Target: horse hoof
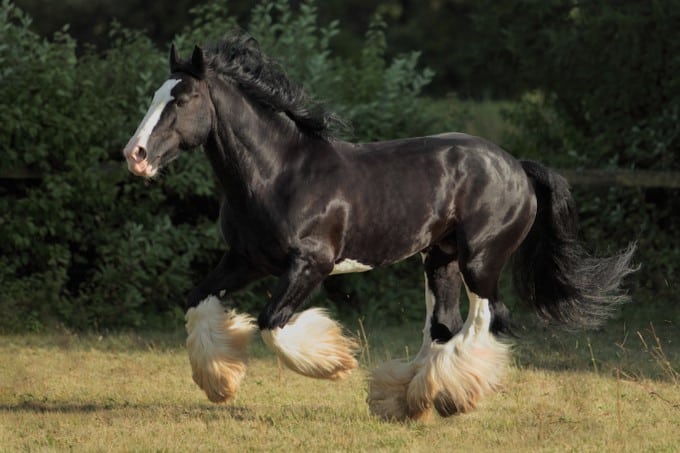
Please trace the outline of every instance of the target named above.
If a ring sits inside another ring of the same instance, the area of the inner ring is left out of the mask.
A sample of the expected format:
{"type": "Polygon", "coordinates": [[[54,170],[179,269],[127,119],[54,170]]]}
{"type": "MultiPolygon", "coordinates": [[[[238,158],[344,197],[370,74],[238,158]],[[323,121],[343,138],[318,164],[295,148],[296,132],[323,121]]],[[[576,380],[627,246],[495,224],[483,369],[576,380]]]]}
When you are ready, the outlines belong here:
{"type": "Polygon", "coordinates": [[[438,392],[438,393],[433,400],[433,405],[439,415],[443,417],[449,417],[461,413],[457,406],[455,401],[451,395],[446,392],[438,392]]]}
{"type": "Polygon", "coordinates": [[[369,389],[367,401],[371,414],[384,420],[401,422],[409,420],[424,420],[429,418],[431,414],[431,409],[430,405],[410,406],[407,396],[408,387],[416,372],[416,366],[413,362],[409,363],[393,360],[382,365],[373,371],[369,383],[369,389]]]}

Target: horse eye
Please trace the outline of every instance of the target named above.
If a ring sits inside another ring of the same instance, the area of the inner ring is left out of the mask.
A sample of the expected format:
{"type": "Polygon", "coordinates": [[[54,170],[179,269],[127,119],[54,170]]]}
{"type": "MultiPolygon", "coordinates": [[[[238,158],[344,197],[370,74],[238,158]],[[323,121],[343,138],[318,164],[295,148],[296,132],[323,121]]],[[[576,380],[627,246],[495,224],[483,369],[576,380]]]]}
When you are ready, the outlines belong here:
{"type": "Polygon", "coordinates": [[[176,106],[182,108],[180,107],[184,107],[187,104],[187,100],[183,99],[178,99],[176,102],[176,106]]]}

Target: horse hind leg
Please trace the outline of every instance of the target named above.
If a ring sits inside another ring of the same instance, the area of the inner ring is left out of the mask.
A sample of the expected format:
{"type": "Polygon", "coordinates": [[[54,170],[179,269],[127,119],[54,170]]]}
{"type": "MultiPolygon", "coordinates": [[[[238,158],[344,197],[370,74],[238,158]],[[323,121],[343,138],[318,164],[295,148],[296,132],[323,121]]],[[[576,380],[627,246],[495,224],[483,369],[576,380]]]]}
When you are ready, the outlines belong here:
{"type": "Polygon", "coordinates": [[[446,342],[461,329],[463,324],[459,308],[459,299],[462,282],[458,266],[453,255],[447,255],[437,248],[422,256],[425,267],[425,291],[426,313],[422,345],[415,359],[410,362],[395,360],[390,361],[373,370],[369,382],[369,394],[367,400],[371,413],[385,420],[425,419],[430,417],[432,405],[430,400],[417,402],[407,400],[409,385],[421,368],[426,366],[433,342],[446,342]]]}
{"type": "Polygon", "coordinates": [[[502,266],[502,255],[490,254],[487,248],[481,253],[477,254],[474,259],[465,259],[460,264],[460,270],[469,300],[469,308],[467,318],[461,330],[446,341],[433,341],[425,358],[409,385],[407,392],[407,403],[410,408],[425,408],[434,407],[440,415],[444,417],[474,409],[482,397],[498,388],[501,378],[509,359],[509,348],[507,344],[498,341],[493,331],[493,303],[498,300],[498,280],[502,266]],[[482,259],[485,255],[494,257],[493,261],[482,259]]]}
{"type": "MultiPolygon", "coordinates": [[[[496,334],[509,330],[509,313],[498,297],[498,284],[503,266],[525,236],[531,224],[531,216],[520,216],[499,228],[497,222],[490,222],[483,218],[470,218],[458,228],[457,247],[460,269],[470,303],[468,315],[462,330],[445,343],[433,343],[425,365],[420,369],[411,382],[408,389],[409,406],[432,404],[442,417],[474,409],[482,397],[498,388],[509,361],[510,349],[508,344],[498,341],[496,334]]],[[[530,203],[526,203],[523,209],[528,213],[531,208],[530,203]]]]}
{"type": "Polygon", "coordinates": [[[509,359],[509,346],[497,340],[490,331],[491,317],[488,300],[480,297],[469,291],[470,308],[467,320],[461,332],[444,344],[434,344],[426,366],[415,376],[408,389],[408,397],[410,405],[425,404],[430,401],[439,414],[444,417],[473,410],[483,397],[498,388],[509,359]]]}
{"type": "Polygon", "coordinates": [[[463,323],[460,311],[459,301],[462,283],[459,267],[454,255],[447,254],[435,247],[428,254],[424,254],[423,259],[425,270],[424,276],[425,286],[426,315],[423,333],[423,341],[417,359],[426,356],[432,342],[445,343],[462,329],[463,323]]]}

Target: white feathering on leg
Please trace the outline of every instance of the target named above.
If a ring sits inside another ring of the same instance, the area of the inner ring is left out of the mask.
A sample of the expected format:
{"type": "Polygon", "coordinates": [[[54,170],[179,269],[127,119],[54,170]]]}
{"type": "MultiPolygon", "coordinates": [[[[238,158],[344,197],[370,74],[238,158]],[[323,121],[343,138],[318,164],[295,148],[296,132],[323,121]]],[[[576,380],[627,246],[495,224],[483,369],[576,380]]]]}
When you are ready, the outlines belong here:
{"type": "Polygon", "coordinates": [[[186,328],[188,335],[186,344],[192,369],[192,376],[195,383],[204,390],[209,400],[216,403],[226,402],[234,397],[245,374],[247,357],[247,348],[255,328],[252,317],[244,314],[238,314],[233,310],[226,312],[217,297],[211,296],[201,302],[197,307],[189,309],[186,314],[186,328]]]}
{"type": "Polygon", "coordinates": [[[418,371],[409,385],[407,396],[408,407],[411,411],[424,410],[433,406],[443,417],[474,409],[481,398],[498,387],[509,358],[509,346],[496,340],[489,330],[491,317],[488,300],[479,298],[470,292],[470,311],[463,330],[444,344],[433,344],[425,366],[418,371]]]}
{"type": "Polygon", "coordinates": [[[425,296],[426,308],[425,325],[423,329],[423,341],[420,349],[414,360],[410,362],[406,362],[399,360],[393,360],[385,363],[372,371],[368,383],[368,391],[367,402],[371,413],[385,420],[403,421],[407,419],[423,420],[429,418],[432,408],[410,408],[407,402],[407,393],[410,382],[418,371],[424,364],[428,357],[432,343],[430,331],[432,315],[435,303],[435,297],[429,286],[427,274],[425,272],[425,296]]]}
{"type": "Polygon", "coordinates": [[[416,374],[423,365],[422,359],[417,359],[410,362],[394,360],[385,363],[372,371],[370,375],[367,401],[371,414],[388,421],[404,421],[408,419],[419,420],[428,419],[432,411],[431,407],[413,406],[409,405],[407,393],[411,382],[416,374]]]}
{"type": "Polygon", "coordinates": [[[434,408],[442,417],[473,410],[481,398],[499,386],[509,358],[510,346],[497,341],[489,330],[491,315],[488,301],[468,291],[470,306],[468,316],[462,330],[445,344],[424,341],[424,345],[413,362],[390,361],[373,371],[369,383],[369,395],[367,401],[372,414],[388,420],[427,419],[434,408]]]}
{"type": "Polygon", "coordinates": [[[292,370],[298,373],[309,377],[329,379],[341,379],[347,375],[359,365],[353,355],[358,347],[357,342],[343,335],[340,325],[328,317],[323,309],[312,308],[295,315],[284,327],[280,328],[262,330],[262,336],[266,344],[275,351],[283,363],[292,370]]]}

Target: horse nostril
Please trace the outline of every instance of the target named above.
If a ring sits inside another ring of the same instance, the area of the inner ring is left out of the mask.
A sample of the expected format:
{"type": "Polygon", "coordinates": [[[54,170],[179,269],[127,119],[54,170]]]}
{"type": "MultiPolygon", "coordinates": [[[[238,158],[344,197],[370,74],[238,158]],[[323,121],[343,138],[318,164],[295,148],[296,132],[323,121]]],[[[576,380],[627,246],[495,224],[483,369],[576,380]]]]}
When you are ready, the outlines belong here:
{"type": "Polygon", "coordinates": [[[144,161],[146,159],[147,155],[146,149],[143,147],[137,147],[136,151],[136,160],[140,161],[144,161]]]}

